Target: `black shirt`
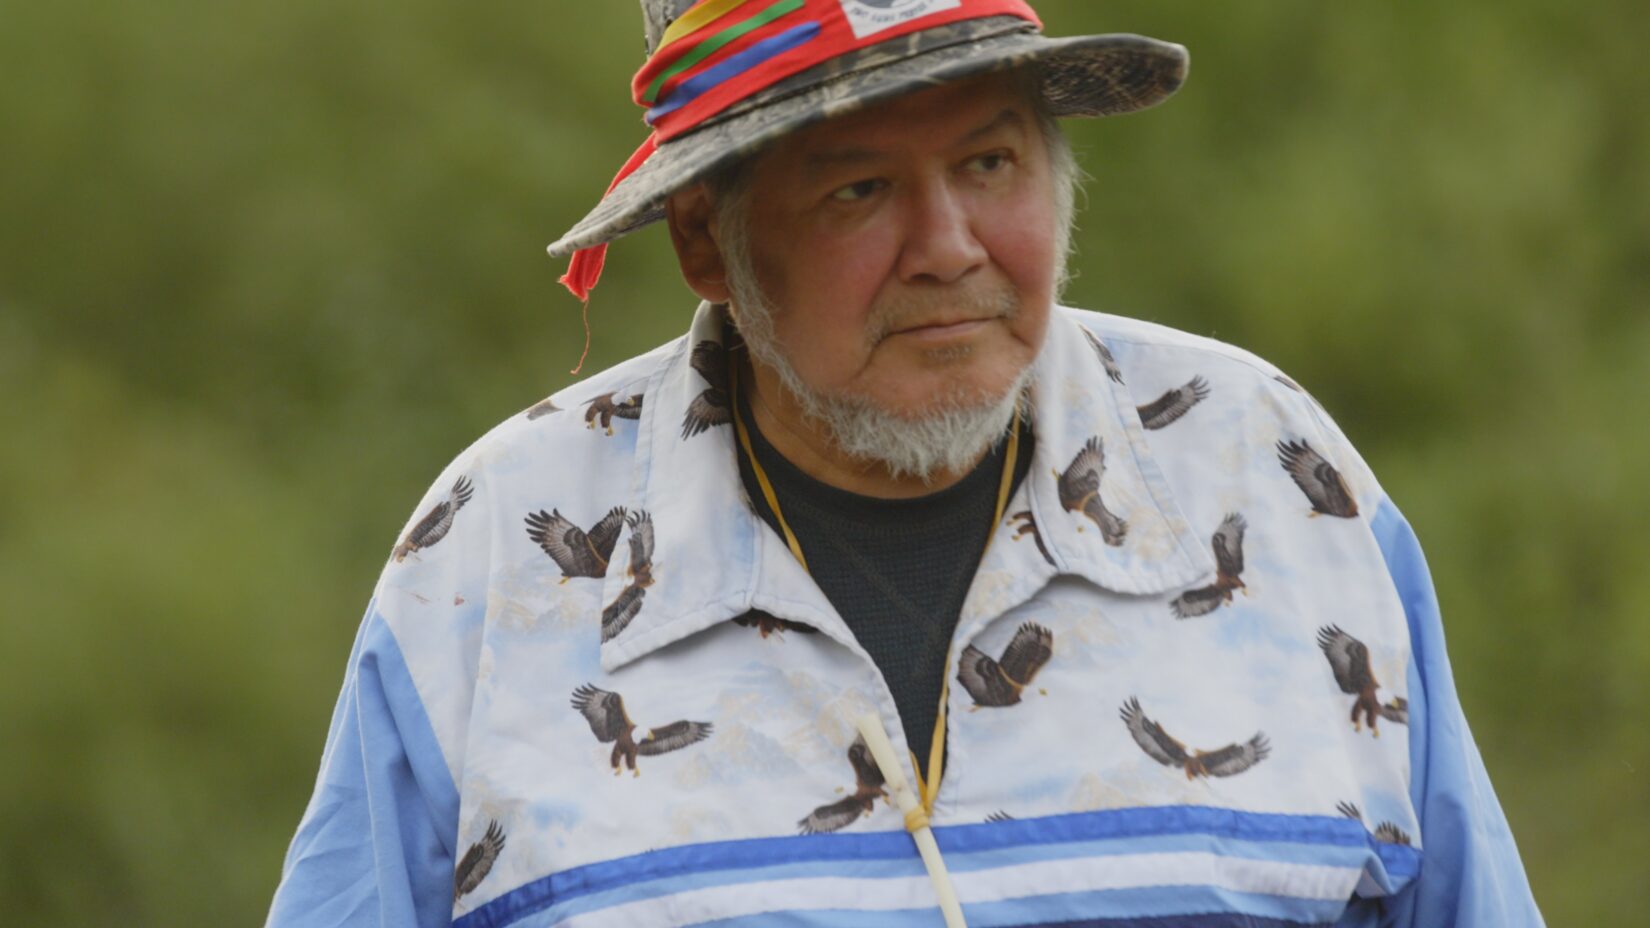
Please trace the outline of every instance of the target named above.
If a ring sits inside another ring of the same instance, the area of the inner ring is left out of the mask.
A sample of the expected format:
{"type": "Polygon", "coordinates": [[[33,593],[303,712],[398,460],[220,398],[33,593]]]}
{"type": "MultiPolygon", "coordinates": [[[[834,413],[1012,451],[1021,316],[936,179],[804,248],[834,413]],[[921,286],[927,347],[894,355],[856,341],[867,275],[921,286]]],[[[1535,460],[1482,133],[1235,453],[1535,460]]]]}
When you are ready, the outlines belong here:
{"type": "MultiPolygon", "coordinates": [[[[910,499],[884,499],[864,496],[829,486],[805,474],[773,448],[755,425],[746,402],[738,404],[755,455],[769,479],[780,506],[805,555],[811,575],[881,672],[896,704],[907,739],[926,778],[929,749],[937,719],[947,653],[963,603],[989,538],[1006,454],[1006,437],[960,482],[932,494],[910,499]]],[[[738,461],[746,490],[764,521],[782,534],[743,452],[738,461]]],[[[1029,428],[1023,424],[1011,494],[1028,471],[1032,455],[1029,428]]]]}

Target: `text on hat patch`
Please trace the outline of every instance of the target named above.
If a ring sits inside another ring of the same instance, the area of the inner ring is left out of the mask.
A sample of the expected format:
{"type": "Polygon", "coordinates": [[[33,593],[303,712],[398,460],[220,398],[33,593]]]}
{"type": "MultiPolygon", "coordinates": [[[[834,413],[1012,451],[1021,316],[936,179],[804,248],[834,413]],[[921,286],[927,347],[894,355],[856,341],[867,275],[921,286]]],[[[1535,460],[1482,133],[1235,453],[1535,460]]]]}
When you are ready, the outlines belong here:
{"type": "Polygon", "coordinates": [[[961,0],[839,0],[856,38],[861,39],[932,13],[956,8],[961,5],[961,0]]]}

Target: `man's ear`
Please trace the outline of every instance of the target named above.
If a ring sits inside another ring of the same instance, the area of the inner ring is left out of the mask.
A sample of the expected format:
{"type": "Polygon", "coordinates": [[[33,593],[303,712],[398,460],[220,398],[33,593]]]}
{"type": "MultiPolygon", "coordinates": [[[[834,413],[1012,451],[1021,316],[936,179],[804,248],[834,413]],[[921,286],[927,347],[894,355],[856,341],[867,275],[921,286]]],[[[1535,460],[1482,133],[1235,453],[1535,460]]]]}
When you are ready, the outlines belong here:
{"type": "Polygon", "coordinates": [[[728,303],[730,294],[726,281],[726,268],[720,247],[714,234],[712,201],[706,185],[699,183],[679,191],[668,198],[665,205],[667,223],[683,277],[690,289],[707,302],[728,303]]]}

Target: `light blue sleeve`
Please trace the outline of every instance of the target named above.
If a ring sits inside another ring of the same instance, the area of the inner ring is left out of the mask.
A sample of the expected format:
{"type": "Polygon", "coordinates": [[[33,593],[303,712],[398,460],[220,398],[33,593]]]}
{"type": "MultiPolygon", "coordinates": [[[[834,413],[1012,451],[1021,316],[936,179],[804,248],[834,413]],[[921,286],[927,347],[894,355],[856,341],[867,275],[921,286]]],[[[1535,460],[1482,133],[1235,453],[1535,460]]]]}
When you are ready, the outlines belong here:
{"type": "Polygon", "coordinates": [[[332,718],[315,790],[289,849],[267,923],[268,928],[340,928],[344,926],[443,926],[451,924],[454,850],[459,797],[395,637],[375,608],[370,606],[354,645],[340,697],[332,718]]]}
{"type": "Polygon", "coordinates": [[[1520,928],[1543,925],[1513,838],[1467,724],[1457,696],[1446,650],[1439,608],[1425,559],[1410,525],[1388,499],[1384,499],[1371,525],[1408,618],[1412,653],[1409,681],[1411,799],[1419,816],[1423,853],[1420,875],[1400,893],[1386,901],[1379,925],[1400,928],[1520,928]]]}

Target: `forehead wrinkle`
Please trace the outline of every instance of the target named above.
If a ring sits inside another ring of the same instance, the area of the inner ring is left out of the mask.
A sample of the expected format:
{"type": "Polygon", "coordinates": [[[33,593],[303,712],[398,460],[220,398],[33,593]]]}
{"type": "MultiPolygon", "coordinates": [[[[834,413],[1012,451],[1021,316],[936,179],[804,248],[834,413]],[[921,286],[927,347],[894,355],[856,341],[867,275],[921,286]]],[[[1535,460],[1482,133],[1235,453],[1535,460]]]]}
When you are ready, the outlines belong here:
{"type": "MultiPolygon", "coordinates": [[[[878,149],[864,145],[847,145],[830,149],[813,150],[804,156],[804,164],[809,173],[817,173],[835,167],[852,167],[888,157],[888,150],[878,149]]],[[[965,132],[950,146],[959,149],[1006,129],[1015,130],[1024,134],[1026,122],[1025,115],[1012,106],[1006,107],[989,121],[965,132]]]]}
{"type": "Polygon", "coordinates": [[[1021,88],[1002,74],[993,73],[924,90],[863,110],[807,127],[781,141],[772,154],[790,149],[778,160],[791,162],[800,179],[811,179],[837,168],[858,167],[892,157],[907,139],[903,132],[918,128],[923,137],[932,138],[936,132],[950,132],[946,125],[963,113],[1003,107],[987,120],[957,136],[950,147],[962,147],[1007,127],[1023,132],[1028,124],[1029,101],[1021,88]]]}
{"type": "Polygon", "coordinates": [[[1012,129],[1024,134],[1026,122],[1025,116],[1015,107],[1007,107],[990,121],[964,134],[956,143],[954,147],[963,147],[1006,129],[1012,129]]]}
{"type": "Polygon", "coordinates": [[[808,152],[804,158],[804,169],[811,176],[820,174],[835,168],[850,167],[874,162],[887,156],[885,152],[863,146],[832,148],[808,152]]]}
{"type": "MultiPolygon", "coordinates": [[[[803,159],[804,170],[811,177],[839,168],[854,167],[874,163],[889,156],[890,151],[869,147],[856,145],[821,149],[808,152],[803,159]]],[[[965,132],[952,145],[953,149],[964,147],[1005,130],[1013,130],[1023,134],[1026,123],[1025,115],[1013,106],[1004,109],[987,122],[965,132]]]]}

